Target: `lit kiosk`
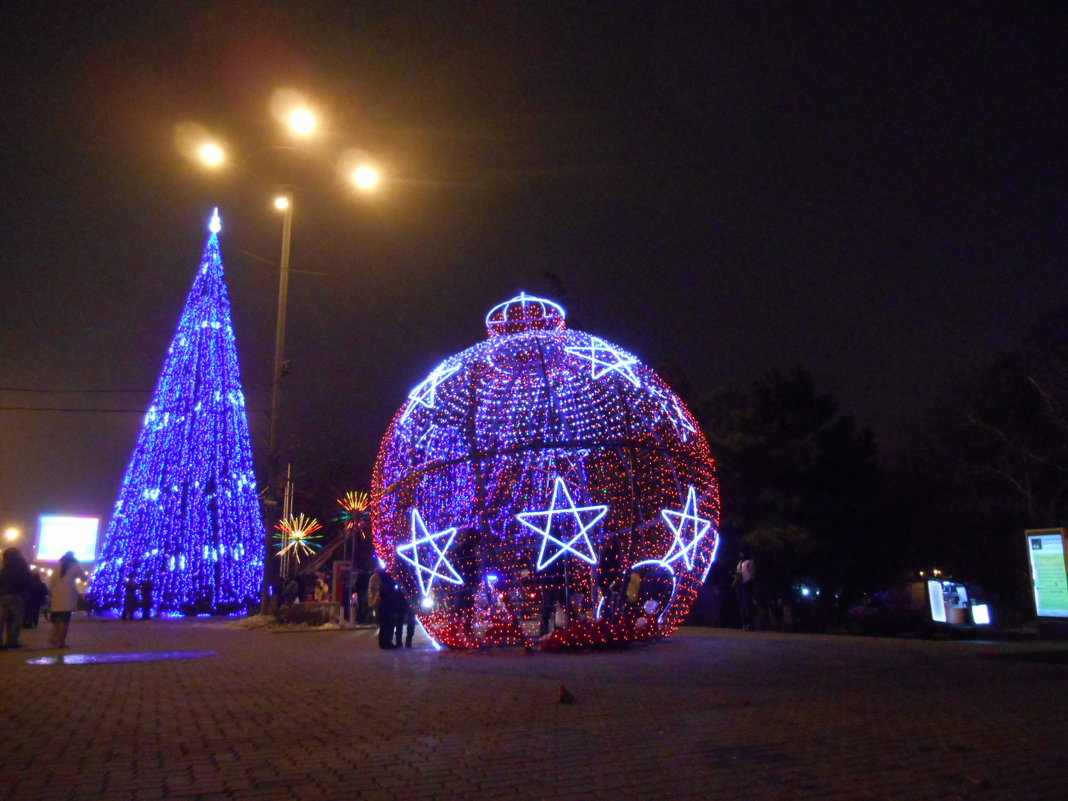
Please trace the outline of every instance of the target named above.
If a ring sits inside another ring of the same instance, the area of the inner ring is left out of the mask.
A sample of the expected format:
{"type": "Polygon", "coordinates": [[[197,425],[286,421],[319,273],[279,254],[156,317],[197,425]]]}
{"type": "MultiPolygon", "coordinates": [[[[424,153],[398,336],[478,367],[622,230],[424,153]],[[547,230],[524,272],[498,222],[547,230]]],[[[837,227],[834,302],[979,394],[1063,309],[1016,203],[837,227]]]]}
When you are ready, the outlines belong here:
{"type": "Polygon", "coordinates": [[[1029,556],[1033,591],[1039,635],[1045,637],[1068,638],[1068,571],[1065,558],[1065,537],[1064,528],[1029,530],[1025,532],[1029,556]]]}

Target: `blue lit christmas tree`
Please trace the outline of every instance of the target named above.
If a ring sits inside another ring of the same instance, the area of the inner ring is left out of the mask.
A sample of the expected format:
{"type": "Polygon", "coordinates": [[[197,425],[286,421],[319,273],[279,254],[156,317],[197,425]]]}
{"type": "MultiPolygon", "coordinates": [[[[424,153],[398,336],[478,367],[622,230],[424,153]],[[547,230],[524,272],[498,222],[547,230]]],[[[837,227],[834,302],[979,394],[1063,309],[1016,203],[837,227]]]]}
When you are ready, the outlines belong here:
{"type": "Polygon", "coordinates": [[[152,608],[163,615],[234,611],[257,601],[264,568],[264,529],[255,488],[248,424],[230,308],[218,242],[219,218],[215,213],[207,243],[122,484],[89,593],[90,605],[103,612],[122,609],[126,584],[151,582],[152,608]]]}

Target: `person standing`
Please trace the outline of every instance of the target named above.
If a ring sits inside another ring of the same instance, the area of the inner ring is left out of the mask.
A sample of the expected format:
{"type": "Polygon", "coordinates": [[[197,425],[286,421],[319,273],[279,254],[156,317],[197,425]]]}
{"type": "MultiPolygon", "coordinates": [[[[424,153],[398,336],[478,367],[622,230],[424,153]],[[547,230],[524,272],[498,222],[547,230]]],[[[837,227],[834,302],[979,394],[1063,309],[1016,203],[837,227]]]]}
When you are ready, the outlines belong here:
{"type": "Polygon", "coordinates": [[[402,634],[404,647],[411,648],[414,635],[416,617],[411,604],[402,590],[398,589],[396,593],[395,604],[395,647],[400,648],[402,644],[402,634]]]}
{"type": "Polygon", "coordinates": [[[380,569],[376,574],[379,578],[378,603],[377,611],[379,623],[378,643],[381,649],[394,649],[393,639],[397,623],[398,595],[403,599],[403,594],[396,586],[393,579],[385,569],[380,569]]]}
{"type": "Polygon", "coordinates": [[[0,569],[0,648],[21,648],[19,640],[24,621],[27,595],[31,590],[32,577],[28,564],[20,551],[14,546],[3,551],[3,563],[0,569]]]}
{"type": "Polygon", "coordinates": [[[736,591],[743,630],[753,630],[755,614],[755,594],[756,564],[747,551],[743,549],[739,554],[739,561],[736,567],[733,583],[736,591]]]}
{"type": "Polygon", "coordinates": [[[315,602],[325,602],[329,601],[330,593],[330,589],[322,573],[316,573],[315,596],[315,602]]]}
{"type": "Polygon", "coordinates": [[[373,624],[380,622],[380,595],[382,570],[376,568],[370,577],[368,581],[367,597],[368,601],[368,614],[365,622],[373,624]]]}
{"type": "Polygon", "coordinates": [[[48,589],[38,572],[31,570],[28,591],[24,594],[25,608],[25,617],[23,627],[27,629],[36,629],[39,622],[41,608],[48,596],[48,589]]]}
{"type": "Polygon", "coordinates": [[[124,584],[124,591],[123,606],[121,615],[121,619],[132,621],[135,619],[136,611],[138,604],[138,595],[137,593],[138,585],[132,575],[131,575],[124,584]]]}
{"type": "Polygon", "coordinates": [[[146,620],[150,619],[153,602],[153,593],[154,585],[151,579],[146,577],[140,584],[140,598],[142,614],[141,619],[146,620]]]}
{"type": "Polygon", "coordinates": [[[68,551],[63,556],[51,577],[49,585],[51,594],[50,615],[53,628],[50,638],[50,646],[56,648],[65,648],[67,635],[72,615],[77,608],[79,595],[76,583],[78,579],[85,579],[86,575],[72,552],[68,551]]]}

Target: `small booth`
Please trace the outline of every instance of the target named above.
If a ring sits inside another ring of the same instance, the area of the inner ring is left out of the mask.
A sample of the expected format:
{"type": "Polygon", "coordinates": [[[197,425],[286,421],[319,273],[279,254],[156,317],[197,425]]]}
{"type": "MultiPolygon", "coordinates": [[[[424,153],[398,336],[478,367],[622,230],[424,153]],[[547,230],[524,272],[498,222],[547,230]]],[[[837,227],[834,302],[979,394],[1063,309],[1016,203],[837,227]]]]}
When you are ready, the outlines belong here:
{"type": "Polygon", "coordinates": [[[965,584],[954,581],[934,578],[926,581],[926,592],[932,622],[955,626],[982,626],[989,625],[991,621],[989,606],[971,597],[965,584]]]}

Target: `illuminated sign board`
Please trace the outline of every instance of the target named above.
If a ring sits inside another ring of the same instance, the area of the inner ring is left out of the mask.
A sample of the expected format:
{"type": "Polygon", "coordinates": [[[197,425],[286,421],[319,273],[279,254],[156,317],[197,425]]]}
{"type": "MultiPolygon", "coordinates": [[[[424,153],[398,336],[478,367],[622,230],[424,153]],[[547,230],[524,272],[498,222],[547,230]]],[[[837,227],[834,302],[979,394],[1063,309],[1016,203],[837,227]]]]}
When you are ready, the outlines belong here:
{"type": "Polygon", "coordinates": [[[1068,571],[1065,566],[1064,529],[1045,529],[1025,531],[1028,544],[1036,612],[1038,617],[1059,618],[1068,618],[1068,571]]]}
{"type": "Polygon", "coordinates": [[[37,559],[43,561],[58,561],[67,551],[73,551],[79,561],[90,562],[95,561],[99,526],[99,518],[91,517],[79,517],[52,515],[41,515],[39,519],[39,533],[37,549],[37,559]]]}

